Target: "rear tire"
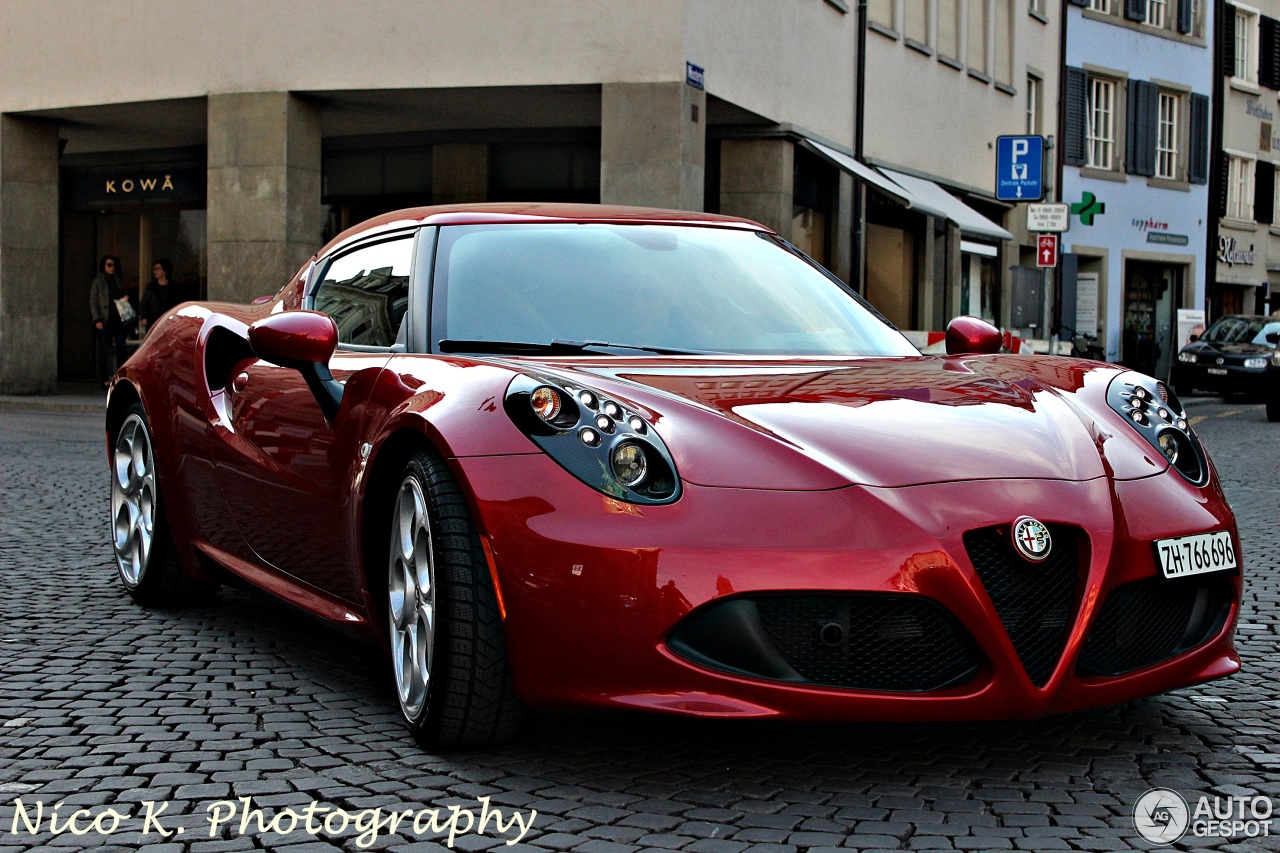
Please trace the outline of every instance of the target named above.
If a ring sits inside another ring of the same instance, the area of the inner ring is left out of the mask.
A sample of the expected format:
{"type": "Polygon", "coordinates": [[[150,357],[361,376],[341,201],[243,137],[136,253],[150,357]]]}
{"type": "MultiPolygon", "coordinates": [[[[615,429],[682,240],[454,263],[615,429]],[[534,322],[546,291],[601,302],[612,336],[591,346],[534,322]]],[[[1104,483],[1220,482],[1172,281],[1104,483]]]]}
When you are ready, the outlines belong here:
{"type": "Polygon", "coordinates": [[[507,664],[500,611],[486,559],[460,489],[445,463],[434,453],[420,452],[408,462],[392,504],[388,528],[390,540],[387,585],[387,618],[391,647],[393,682],[403,717],[416,741],[430,749],[496,743],[511,737],[519,725],[522,711],[514,693],[507,664]]]}
{"type": "Polygon", "coordinates": [[[111,476],[112,544],[120,581],[134,601],[146,607],[173,607],[201,603],[215,594],[219,586],[216,581],[191,579],[183,571],[178,560],[161,495],[151,434],[143,406],[136,401],[129,407],[112,443],[111,476]]]}

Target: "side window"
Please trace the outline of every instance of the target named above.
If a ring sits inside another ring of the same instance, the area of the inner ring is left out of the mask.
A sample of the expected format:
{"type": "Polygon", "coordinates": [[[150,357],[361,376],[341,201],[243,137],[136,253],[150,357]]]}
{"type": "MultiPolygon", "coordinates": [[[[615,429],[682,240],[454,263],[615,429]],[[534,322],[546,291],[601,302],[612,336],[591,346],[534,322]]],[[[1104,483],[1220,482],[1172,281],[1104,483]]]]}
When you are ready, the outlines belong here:
{"type": "Polygon", "coordinates": [[[402,238],[360,248],[333,260],[326,269],[323,280],[314,293],[314,308],[331,316],[337,324],[340,343],[368,346],[389,347],[395,343],[408,305],[409,285],[413,242],[411,238],[402,238]]]}

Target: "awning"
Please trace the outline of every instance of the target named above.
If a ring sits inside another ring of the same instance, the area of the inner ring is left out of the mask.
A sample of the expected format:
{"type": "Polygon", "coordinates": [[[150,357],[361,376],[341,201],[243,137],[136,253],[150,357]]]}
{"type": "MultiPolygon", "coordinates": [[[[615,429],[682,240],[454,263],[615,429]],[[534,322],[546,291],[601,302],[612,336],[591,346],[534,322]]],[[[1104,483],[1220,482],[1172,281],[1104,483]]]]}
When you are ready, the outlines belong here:
{"type": "Polygon", "coordinates": [[[1013,235],[933,182],[887,169],[882,169],[883,173],[908,192],[918,203],[911,205],[924,210],[931,207],[934,215],[949,219],[958,225],[962,235],[985,239],[1012,240],[1013,235]]]}
{"type": "MultiPolygon", "coordinates": [[[[914,207],[913,198],[909,192],[873,168],[859,162],[852,157],[811,139],[804,139],[799,143],[813,152],[826,159],[839,168],[868,183],[892,197],[895,201],[908,207],[914,207]]],[[[924,210],[935,215],[945,215],[939,212],[924,210]]]]}

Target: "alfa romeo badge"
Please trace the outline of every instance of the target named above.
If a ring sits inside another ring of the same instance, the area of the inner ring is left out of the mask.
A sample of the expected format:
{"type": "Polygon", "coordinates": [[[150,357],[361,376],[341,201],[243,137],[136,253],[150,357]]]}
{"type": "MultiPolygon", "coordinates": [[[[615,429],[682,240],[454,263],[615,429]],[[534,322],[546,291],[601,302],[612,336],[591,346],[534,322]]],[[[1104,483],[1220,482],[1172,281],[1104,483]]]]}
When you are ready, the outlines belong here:
{"type": "Polygon", "coordinates": [[[1015,521],[1012,530],[1012,538],[1015,548],[1024,559],[1036,563],[1043,562],[1050,554],[1052,546],[1052,538],[1046,525],[1034,518],[1027,516],[1022,516],[1015,521]]]}

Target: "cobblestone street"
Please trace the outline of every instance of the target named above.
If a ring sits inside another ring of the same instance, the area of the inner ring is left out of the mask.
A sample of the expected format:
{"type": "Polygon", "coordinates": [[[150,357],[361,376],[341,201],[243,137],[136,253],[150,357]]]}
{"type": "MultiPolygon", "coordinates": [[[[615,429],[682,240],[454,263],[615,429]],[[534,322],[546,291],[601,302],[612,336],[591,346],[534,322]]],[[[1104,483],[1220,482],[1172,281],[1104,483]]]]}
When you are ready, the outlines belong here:
{"type": "MultiPolygon", "coordinates": [[[[507,848],[519,829],[457,832],[454,849],[573,850],[595,853],[648,849],[689,851],[790,850],[1083,850],[1152,849],[1134,830],[1131,813],[1138,795],[1159,785],[1197,796],[1280,796],[1280,525],[1280,425],[1267,424],[1262,407],[1199,397],[1191,408],[1239,519],[1248,591],[1237,636],[1245,671],[1232,678],[1113,708],[1034,722],[951,725],[811,725],[689,721],[620,716],[533,715],[513,743],[489,750],[428,755],[403,730],[378,656],[259,595],[224,589],[213,606],[191,611],[151,612],[133,605],[118,583],[107,537],[108,493],[100,415],[0,411],[0,471],[3,475],[0,622],[0,852],[82,846],[156,850],[444,850],[441,833],[382,832],[369,848],[354,823],[334,833],[245,831],[229,821],[210,838],[209,803],[247,797],[264,812],[314,803],[353,812],[377,807],[480,814],[483,806],[537,816],[520,843],[507,848]],[[108,837],[48,831],[54,806],[63,818],[80,807],[97,816],[109,807],[129,816],[108,837]],[[34,818],[34,803],[45,808],[40,834],[13,833],[18,798],[34,818]],[[157,821],[170,836],[143,832],[144,801],[169,804],[157,821]]],[[[1181,847],[1223,850],[1280,850],[1280,838],[1197,840],[1187,836],[1181,847]]]]}

